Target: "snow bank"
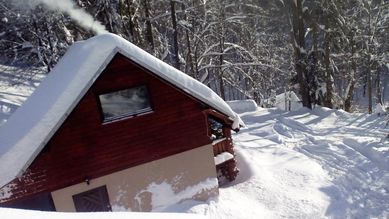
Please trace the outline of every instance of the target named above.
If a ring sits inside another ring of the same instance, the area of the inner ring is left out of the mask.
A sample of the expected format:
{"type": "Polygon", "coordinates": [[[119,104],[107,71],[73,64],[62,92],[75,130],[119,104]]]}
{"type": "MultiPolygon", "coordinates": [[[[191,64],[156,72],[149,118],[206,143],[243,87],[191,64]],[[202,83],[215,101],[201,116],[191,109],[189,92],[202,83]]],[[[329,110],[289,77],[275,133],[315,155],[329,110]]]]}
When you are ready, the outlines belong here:
{"type": "Polygon", "coordinates": [[[79,213],[72,213],[52,212],[48,212],[25,210],[5,208],[0,208],[0,214],[2,219],[71,219],[122,219],[126,218],[147,219],[183,219],[181,218],[190,219],[202,219],[206,218],[205,216],[185,213],[146,213],[124,212],[113,212],[79,213]]]}
{"type": "Polygon", "coordinates": [[[385,107],[383,106],[379,103],[375,106],[374,111],[374,113],[378,115],[378,116],[383,115],[386,113],[385,107]]]}
{"type": "Polygon", "coordinates": [[[177,193],[174,190],[173,186],[165,181],[159,184],[154,182],[149,185],[146,189],[139,192],[136,196],[138,197],[145,193],[151,193],[152,211],[161,211],[173,205],[185,200],[191,199],[202,192],[206,192],[218,187],[218,182],[216,178],[209,178],[195,185],[188,187],[183,190],[177,193]]]}
{"type": "Polygon", "coordinates": [[[247,99],[249,100],[241,100],[227,101],[227,103],[231,108],[233,110],[238,113],[248,112],[255,111],[256,111],[258,107],[255,101],[251,99],[247,99]]]}
{"type": "Polygon", "coordinates": [[[169,82],[218,111],[228,116],[234,121],[233,128],[239,128],[243,123],[238,116],[218,95],[205,85],[158,59],[115,34],[103,34],[85,41],[77,42],[69,48],[67,52],[30,98],[11,116],[5,124],[0,127],[0,181],[0,188],[21,174],[29,165],[66,118],[71,111],[110,61],[116,53],[120,53],[142,66],[148,69],[156,75],[169,82]]]}
{"type": "Polygon", "coordinates": [[[389,218],[389,147],[388,140],[383,138],[389,133],[389,126],[385,126],[386,121],[375,115],[348,113],[341,110],[330,109],[323,107],[317,107],[312,110],[305,108],[291,112],[284,112],[274,108],[268,109],[260,108],[256,111],[240,114],[247,126],[234,136],[237,163],[240,172],[235,181],[226,186],[219,189],[219,195],[217,199],[211,199],[204,203],[187,202],[170,208],[204,215],[214,219],[234,218],[239,219],[266,218],[272,219],[291,218],[389,218]]]}

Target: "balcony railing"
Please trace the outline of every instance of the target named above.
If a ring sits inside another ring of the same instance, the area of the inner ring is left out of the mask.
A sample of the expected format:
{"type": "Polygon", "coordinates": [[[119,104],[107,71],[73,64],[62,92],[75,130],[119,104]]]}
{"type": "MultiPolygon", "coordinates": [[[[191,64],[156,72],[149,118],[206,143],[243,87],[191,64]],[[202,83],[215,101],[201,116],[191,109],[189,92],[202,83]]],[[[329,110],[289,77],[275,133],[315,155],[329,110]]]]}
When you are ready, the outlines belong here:
{"type": "Polygon", "coordinates": [[[216,169],[218,174],[219,184],[222,184],[226,181],[223,179],[227,179],[228,181],[232,181],[236,178],[238,171],[236,167],[236,162],[234,158],[233,143],[231,138],[227,137],[215,140],[212,142],[216,169]]]}

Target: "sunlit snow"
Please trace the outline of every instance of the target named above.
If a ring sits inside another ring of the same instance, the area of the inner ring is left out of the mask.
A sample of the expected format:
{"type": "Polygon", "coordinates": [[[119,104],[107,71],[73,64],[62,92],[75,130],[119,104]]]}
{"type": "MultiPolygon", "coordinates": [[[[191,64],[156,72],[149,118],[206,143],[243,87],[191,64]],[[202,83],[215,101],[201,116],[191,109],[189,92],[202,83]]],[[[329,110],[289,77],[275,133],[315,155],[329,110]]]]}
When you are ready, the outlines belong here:
{"type": "Polygon", "coordinates": [[[287,112],[274,108],[269,109],[259,108],[254,112],[248,112],[240,114],[247,127],[234,136],[235,146],[240,173],[236,181],[221,188],[219,197],[204,203],[185,202],[180,205],[173,206],[169,209],[202,214],[212,218],[389,218],[389,139],[385,137],[389,132],[389,127],[385,127],[385,116],[358,114],[350,114],[340,110],[334,110],[318,107],[314,110],[302,109],[292,112],[287,112]]]}

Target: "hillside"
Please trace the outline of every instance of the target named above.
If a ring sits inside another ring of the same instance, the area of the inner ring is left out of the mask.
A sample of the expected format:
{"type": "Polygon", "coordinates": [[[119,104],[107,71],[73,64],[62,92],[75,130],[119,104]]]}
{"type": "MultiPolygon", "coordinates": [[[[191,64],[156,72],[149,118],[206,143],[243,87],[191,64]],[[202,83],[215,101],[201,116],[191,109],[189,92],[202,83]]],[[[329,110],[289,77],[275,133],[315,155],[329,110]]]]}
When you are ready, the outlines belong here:
{"type": "Polygon", "coordinates": [[[37,68],[25,70],[27,69],[18,68],[2,65],[0,65],[0,126],[5,123],[8,118],[33,92],[46,75],[42,73],[42,69],[37,68]],[[18,74],[16,73],[24,72],[24,74],[18,74]]]}

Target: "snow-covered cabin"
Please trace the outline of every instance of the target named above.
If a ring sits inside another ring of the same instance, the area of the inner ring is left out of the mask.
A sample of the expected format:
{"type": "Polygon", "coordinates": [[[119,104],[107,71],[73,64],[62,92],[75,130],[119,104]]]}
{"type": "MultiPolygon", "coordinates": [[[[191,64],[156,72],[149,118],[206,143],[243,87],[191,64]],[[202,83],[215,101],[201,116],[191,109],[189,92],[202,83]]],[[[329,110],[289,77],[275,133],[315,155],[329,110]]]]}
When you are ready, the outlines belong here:
{"type": "Polygon", "coordinates": [[[163,200],[169,200],[169,204],[186,199],[194,199],[203,200],[217,193],[218,179],[226,178],[232,181],[236,175],[236,170],[231,137],[231,129],[237,129],[243,124],[239,117],[220,97],[207,87],[194,79],[170,66],[120,37],[112,34],[105,34],[74,44],[26,102],[11,115],[7,122],[0,127],[0,206],[14,207],[30,209],[66,211],[103,211],[116,210],[149,211],[164,206],[163,200]],[[168,194],[175,197],[162,197],[168,194]]]}
{"type": "Polygon", "coordinates": [[[297,95],[292,91],[287,91],[289,92],[282,93],[267,99],[263,101],[264,106],[269,107],[275,107],[282,110],[293,111],[294,111],[298,110],[302,108],[302,104],[301,101],[297,95]]]}

